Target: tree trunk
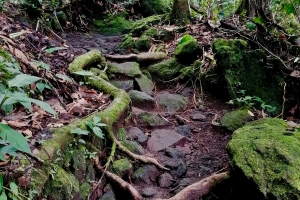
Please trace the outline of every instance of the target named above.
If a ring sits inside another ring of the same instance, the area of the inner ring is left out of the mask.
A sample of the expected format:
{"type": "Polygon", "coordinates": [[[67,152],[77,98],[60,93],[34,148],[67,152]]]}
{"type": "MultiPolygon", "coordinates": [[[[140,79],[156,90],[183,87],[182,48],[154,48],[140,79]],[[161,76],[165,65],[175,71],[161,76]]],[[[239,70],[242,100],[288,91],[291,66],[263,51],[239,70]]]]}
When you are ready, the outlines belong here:
{"type": "Polygon", "coordinates": [[[189,0],[174,0],[173,4],[173,8],[171,16],[171,22],[176,24],[179,25],[185,25],[189,23],[190,23],[190,13],[189,0]]]}

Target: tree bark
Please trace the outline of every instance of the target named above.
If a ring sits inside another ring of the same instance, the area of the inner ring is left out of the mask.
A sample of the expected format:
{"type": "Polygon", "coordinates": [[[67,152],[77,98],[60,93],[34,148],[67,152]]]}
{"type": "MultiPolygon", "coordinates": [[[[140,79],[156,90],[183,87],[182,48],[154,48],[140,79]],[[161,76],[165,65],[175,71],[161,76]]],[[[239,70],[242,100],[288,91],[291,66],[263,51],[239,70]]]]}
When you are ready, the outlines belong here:
{"type": "Polygon", "coordinates": [[[185,25],[189,23],[190,23],[190,13],[189,0],[174,0],[173,4],[173,8],[171,16],[171,22],[178,25],[185,25]]]}

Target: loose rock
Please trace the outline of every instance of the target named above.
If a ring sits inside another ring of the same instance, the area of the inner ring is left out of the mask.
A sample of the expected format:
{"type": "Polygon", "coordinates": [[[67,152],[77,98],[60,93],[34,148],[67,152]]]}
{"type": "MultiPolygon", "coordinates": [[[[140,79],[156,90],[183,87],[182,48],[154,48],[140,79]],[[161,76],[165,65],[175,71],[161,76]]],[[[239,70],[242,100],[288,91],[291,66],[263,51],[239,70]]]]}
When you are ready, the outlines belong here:
{"type": "Polygon", "coordinates": [[[137,127],[131,127],[128,132],[127,135],[138,142],[138,143],[142,145],[146,145],[148,138],[147,134],[146,136],[145,134],[142,130],[137,127]]]}
{"type": "Polygon", "coordinates": [[[166,188],[171,186],[172,184],[173,177],[168,173],[164,173],[160,175],[158,179],[159,186],[163,188],[166,188]]]}
{"type": "Polygon", "coordinates": [[[147,187],[148,188],[143,188],[141,191],[142,196],[147,197],[151,197],[156,196],[154,195],[158,192],[153,188],[147,187]]]}

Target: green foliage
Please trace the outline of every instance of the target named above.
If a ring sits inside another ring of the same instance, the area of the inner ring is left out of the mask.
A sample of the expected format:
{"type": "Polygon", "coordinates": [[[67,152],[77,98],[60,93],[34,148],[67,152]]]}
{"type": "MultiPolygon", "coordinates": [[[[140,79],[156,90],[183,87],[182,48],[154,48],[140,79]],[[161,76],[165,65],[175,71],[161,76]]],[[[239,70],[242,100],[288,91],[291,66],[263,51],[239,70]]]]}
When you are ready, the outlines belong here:
{"type": "MultiPolygon", "coordinates": [[[[72,129],[71,130],[71,134],[75,134],[80,136],[83,135],[87,135],[91,134],[91,132],[95,134],[98,137],[102,139],[104,139],[104,135],[101,128],[107,126],[106,124],[102,123],[101,122],[101,118],[94,116],[92,121],[86,121],[86,125],[88,128],[88,130],[84,130],[80,128],[72,129]]],[[[83,143],[85,142],[81,140],[80,142],[83,143]]]]}

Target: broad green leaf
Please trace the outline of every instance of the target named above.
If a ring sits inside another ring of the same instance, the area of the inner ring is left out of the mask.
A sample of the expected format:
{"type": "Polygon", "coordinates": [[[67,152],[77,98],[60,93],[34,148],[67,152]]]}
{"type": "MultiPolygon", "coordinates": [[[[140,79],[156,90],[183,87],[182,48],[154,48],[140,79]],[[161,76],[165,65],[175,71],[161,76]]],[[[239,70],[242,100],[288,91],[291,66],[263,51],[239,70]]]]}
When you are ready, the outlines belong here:
{"type": "Polygon", "coordinates": [[[80,139],[77,141],[83,144],[87,144],[86,143],[83,139],[80,139]]]}
{"type": "Polygon", "coordinates": [[[97,136],[102,139],[104,139],[104,136],[102,130],[98,127],[93,127],[93,129],[92,129],[96,136],[97,136]]]}
{"type": "Polygon", "coordinates": [[[38,77],[33,76],[25,74],[21,74],[19,75],[18,75],[14,78],[12,80],[8,81],[8,87],[22,87],[33,83],[41,79],[38,77]]]}
{"type": "Polygon", "coordinates": [[[90,76],[94,75],[94,73],[90,71],[89,71],[81,70],[83,71],[78,71],[73,73],[75,74],[83,76],[90,76]]]}
{"type": "Polygon", "coordinates": [[[96,124],[101,121],[101,118],[100,118],[96,116],[94,116],[93,119],[93,123],[96,124]]]}
{"type": "Polygon", "coordinates": [[[7,89],[6,85],[5,85],[2,83],[0,83],[0,93],[5,93],[6,88],[7,89]]]}
{"type": "Polygon", "coordinates": [[[40,67],[46,69],[48,72],[50,69],[50,65],[47,64],[42,61],[39,61],[35,60],[31,62],[34,63],[38,65],[38,67],[40,67]]]}
{"type": "Polygon", "coordinates": [[[27,142],[27,139],[19,132],[13,129],[7,125],[3,124],[0,123],[1,135],[2,139],[8,141],[10,145],[14,147],[20,151],[31,154],[31,151],[27,142]]]}
{"type": "Polygon", "coordinates": [[[87,121],[85,122],[88,127],[92,130],[94,126],[91,122],[87,121]]]}
{"type": "Polygon", "coordinates": [[[30,111],[32,111],[32,107],[31,102],[20,101],[20,105],[21,104],[30,111]]]}
{"type": "Polygon", "coordinates": [[[255,30],[256,29],[256,25],[252,22],[247,22],[246,25],[249,30],[255,30]]]}
{"type": "Polygon", "coordinates": [[[84,135],[88,135],[90,132],[87,130],[83,130],[80,128],[75,128],[77,129],[72,129],[69,131],[73,134],[84,135]]]}
{"type": "Polygon", "coordinates": [[[3,187],[3,178],[1,173],[0,175],[0,191],[2,191],[3,187]]]}
{"type": "Polygon", "coordinates": [[[256,17],[252,20],[256,23],[262,25],[265,23],[262,17],[256,17]]]}
{"type": "Polygon", "coordinates": [[[36,104],[49,113],[55,116],[56,118],[57,114],[56,111],[47,103],[45,103],[45,102],[30,98],[26,97],[24,97],[20,99],[19,98],[20,102],[31,102],[36,104]]]}
{"type": "Polygon", "coordinates": [[[52,48],[47,49],[46,48],[45,53],[50,54],[56,51],[61,50],[68,49],[65,47],[54,47],[52,48]]]}
{"type": "Polygon", "coordinates": [[[5,191],[6,190],[2,190],[1,197],[0,195],[0,200],[7,200],[7,197],[5,191]]]}
{"type": "Polygon", "coordinates": [[[291,14],[297,14],[293,5],[294,4],[289,3],[285,3],[283,8],[287,15],[288,13],[288,15],[291,14]]]}
{"type": "Polygon", "coordinates": [[[0,105],[4,99],[5,95],[6,94],[0,94],[0,105]]]}
{"type": "MultiPolygon", "coordinates": [[[[0,153],[0,160],[5,161],[6,161],[5,156],[4,158],[4,154],[0,153]]],[[[1,197],[0,199],[1,200],[1,197]]]]}
{"type": "Polygon", "coordinates": [[[37,84],[36,82],[36,86],[41,93],[43,92],[45,88],[45,84],[43,83],[38,82],[37,84]]]}
{"type": "Polygon", "coordinates": [[[7,113],[11,113],[13,110],[13,105],[11,104],[9,105],[2,105],[1,107],[3,111],[7,114],[7,113]]]}
{"type": "Polygon", "coordinates": [[[107,124],[103,123],[98,123],[96,124],[95,125],[95,126],[102,127],[107,126],[107,124]]]}
{"type": "Polygon", "coordinates": [[[14,182],[10,182],[10,189],[15,193],[13,194],[18,195],[19,194],[18,187],[14,182]]]}
{"type": "Polygon", "coordinates": [[[61,79],[65,80],[71,83],[72,81],[68,76],[61,74],[57,73],[59,74],[56,74],[56,78],[57,77],[61,79]]]}
{"type": "Polygon", "coordinates": [[[17,152],[16,154],[17,149],[11,145],[6,145],[8,146],[4,146],[0,148],[0,154],[4,153],[9,154],[13,156],[18,156],[17,152]]]}

